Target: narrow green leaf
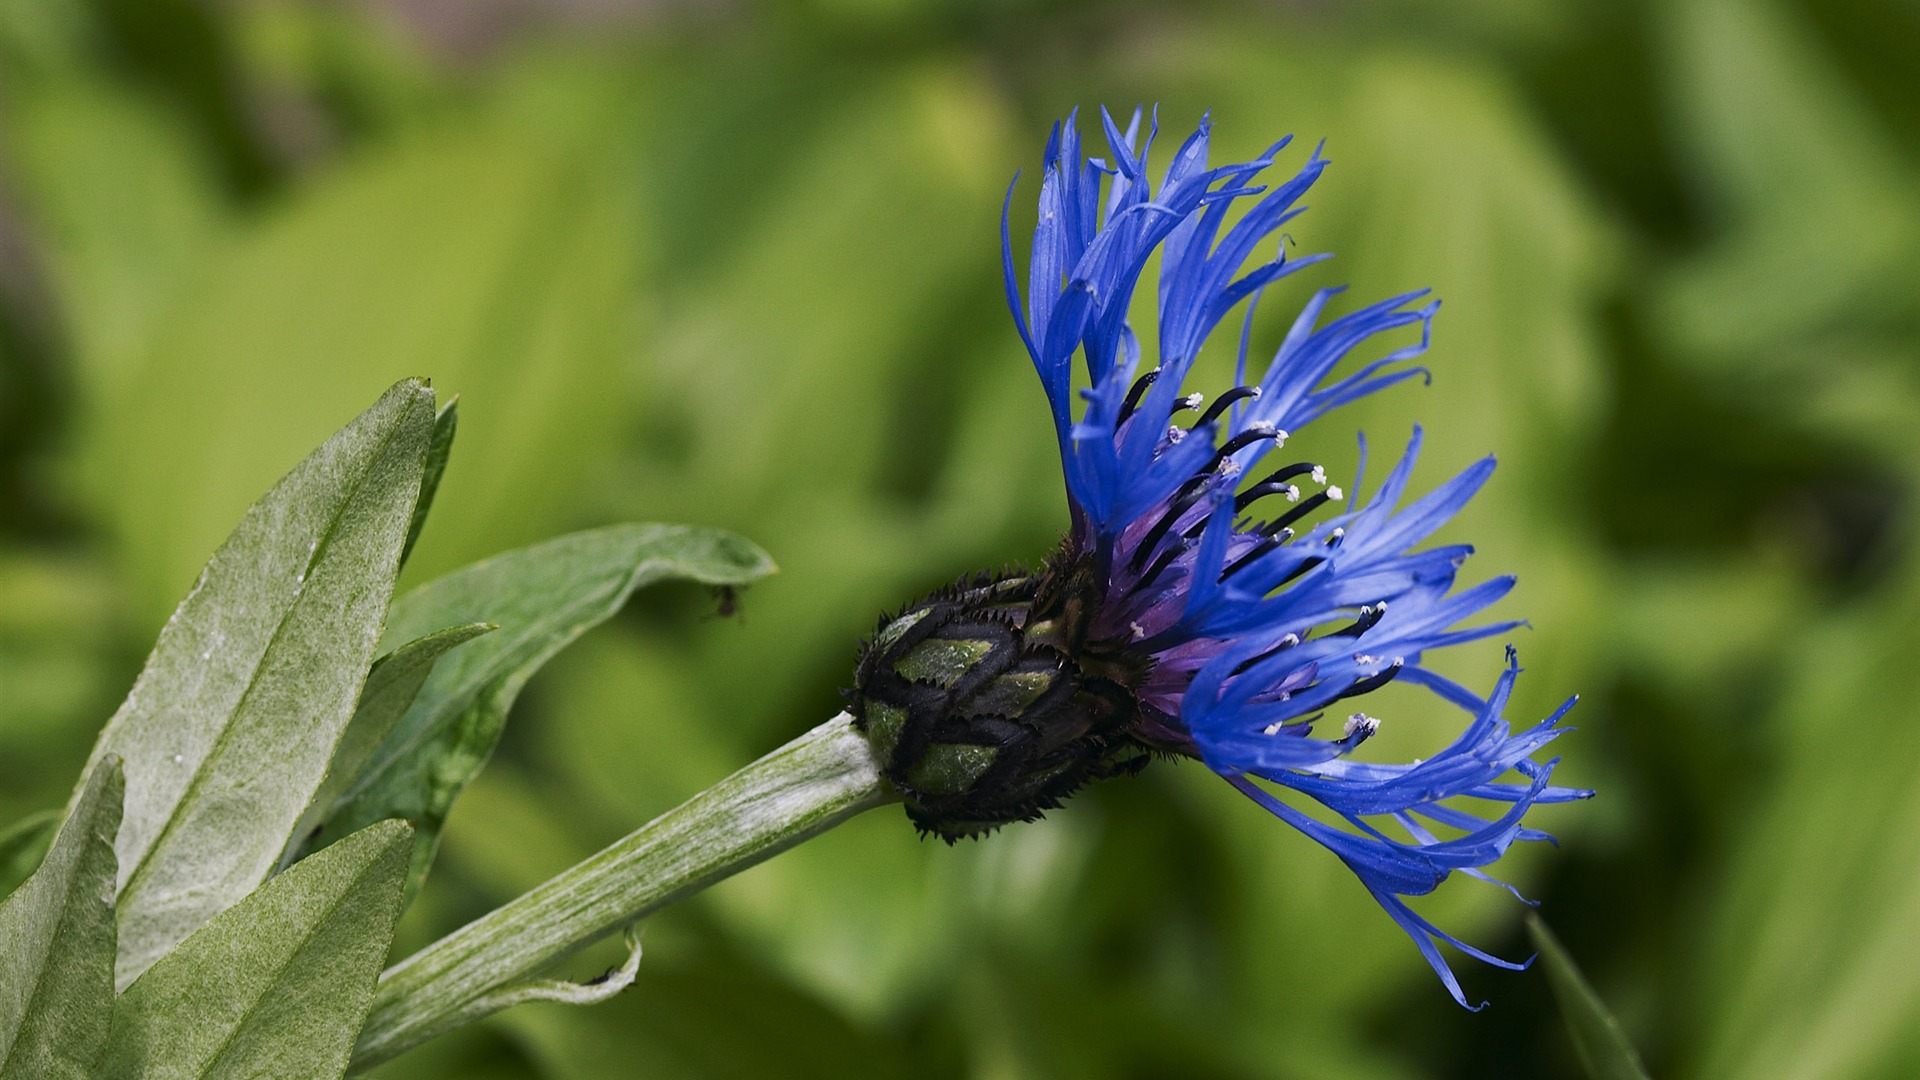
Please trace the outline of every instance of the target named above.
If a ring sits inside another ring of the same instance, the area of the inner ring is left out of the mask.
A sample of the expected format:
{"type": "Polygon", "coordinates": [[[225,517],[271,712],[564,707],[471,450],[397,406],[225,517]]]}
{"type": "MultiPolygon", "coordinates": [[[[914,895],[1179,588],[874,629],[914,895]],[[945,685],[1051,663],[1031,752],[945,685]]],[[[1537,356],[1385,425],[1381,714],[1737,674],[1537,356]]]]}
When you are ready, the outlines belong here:
{"type": "Polygon", "coordinates": [[[1591,1080],[1648,1080],[1646,1070],[1620,1025],[1599,998],[1565,949],[1539,916],[1529,913],[1526,920],[1528,933],[1537,950],[1580,1061],[1591,1080]]]}
{"type": "Polygon", "coordinates": [[[437,384],[461,390],[459,468],[447,472],[433,514],[434,535],[412,552],[411,565],[431,577],[500,548],[533,543],[570,526],[617,446],[634,397],[624,389],[644,322],[637,277],[646,245],[636,208],[632,65],[543,62],[509,72],[456,117],[384,135],[315,182],[293,184],[271,214],[247,214],[209,250],[184,295],[160,308],[128,366],[122,391],[101,402],[76,449],[101,525],[113,537],[134,611],[161,614],[246,502],[270,485],[278,470],[262,462],[294,461],[401,370],[431,372],[437,384]]]}
{"type": "Polygon", "coordinates": [[[128,800],[118,844],[120,871],[118,984],[123,987],[186,937],[267,879],[319,784],[358,699],[378,639],[423,470],[433,422],[432,393],[423,383],[401,382],[308,457],[251,509],[215,555],[162,633],[138,681],[103,733],[93,755],[117,754],[125,760],[128,800]]]}
{"type": "MultiPolygon", "coordinates": [[[[512,1033],[515,1044],[551,1080],[602,1080],[607,1077],[779,1077],[783,1080],[878,1080],[926,1074],[910,1065],[901,1041],[862,1026],[763,966],[728,957],[709,957],[696,967],[654,970],[646,981],[594,1010],[521,1009],[503,1013],[493,1026],[512,1033]]],[[[1009,1071],[1001,1076],[1125,1076],[1119,1069],[1088,1069],[1069,1072],[1009,1071]]],[[[1062,1046],[1068,1040],[1056,1028],[1035,1040],[1046,1047],[1062,1046]]],[[[1187,1065],[1187,1076],[1234,1075],[1229,1071],[1187,1065]]],[[[1091,1007],[1090,994],[1062,994],[1065,1003],[1091,1007]]],[[[994,1051],[973,1044],[970,1053],[995,1061],[994,1051]]],[[[994,1031],[994,1042],[1008,1038],[1003,1030],[994,1031]]],[[[1355,1080],[1355,1074],[1339,1073],[1340,1080],[1355,1080]]]]}
{"type": "Polygon", "coordinates": [[[401,557],[403,567],[409,558],[429,515],[441,480],[447,467],[458,424],[458,398],[456,394],[436,415],[432,437],[427,451],[419,496],[416,502],[401,557]]]}
{"type": "Polygon", "coordinates": [[[682,578],[715,585],[743,585],[776,569],[760,548],[732,534],[706,528],[655,524],[615,526],[571,535],[490,559],[436,580],[398,599],[390,615],[386,639],[403,641],[440,626],[487,621],[502,629],[452,654],[435,667],[418,696],[355,782],[326,810],[309,850],[370,822],[396,816],[411,820],[419,832],[408,893],[417,887],[431,861],[440,828],[455,799],[491,755],[513,701],[528,678],[565,645],[618,611],[635,589],[663,579],[682,578]]]}
{"type": "Polygon", "coordinates": [[[61,819],[60,810],[46,810],[29,815],[0,832],[0,898],[8,895],[30,876],[43,860],[61,819]]]}
{"type": "MultiPolygon", "coordinates": [[[[10,190],[25,218],[61,240],[45,245],[47,274],[71,350],[75,391],[95,404],[115,393],[146,352],[154,323],[170,314],[223,232],[227,212],[203,149],[163,104],[131,87],[96,78],[50,80],[29,86],[26,79],[9,78],[4,123],[10,190]]],[[[92,17],[79,9],[48,7],[45,12],[64,11],[57,21],[86,26],[92,17]]],[[[9,6],[7,22],[20,26],[26,6],[9,6]]]]}
{"type": "Polygon", "coordinates": [[[121,1080],[218,1080],[262,1077],[331,1080],[343,1074],[351,1046],[366,1012],[398,917],[412,829],[402,822],[383,822],[360,832],[279,875],[203,927],[145,973],[123,995],[116,1010],[103,1074],[121,1080]]]}
{"type": "Polygon", "coordinates": [[[880,777],[873,753],[849,714],[843,713],[768,754],[606,848],[401,961],[385,973],[356,1045],[355,1068],[368,1069],[430,1038],[479,1019],[487,1007],[511,1004],[527,978],[594,940],[839,825],[863,811],[899,798],[880,777]]]}
{"type": "Polygon", "coordinates": [[[322,814],[355,780],[417,696],[437,660],[444,652],[497,628],[493,624],[477,623],[445,629],[410,642],[377,659],[369,673],[354,715],[341,738],[326,777],[307,812],[293,833],[281,865],[291,865],[305,849],[305,840],[320,826],[322,814]]]}
{"type": "Polygon", "coordinates": [[[532,978],[503,985],[480,995],[446,1020],[448,1026],[461,1026],[526,1003],[545,1002],[583,1006],[602,1004],[621,994],[634,984],[643,953],[636,926],[630,926],[625,934],[626,958],[618,967],[609,969],[596,978],[578,983],[556,978],[532,978]]]}
{"type": "Polygon", "coordinates": [[[0,1044],[0,1080],[87,1080],[92,1077],[112,1019],[115,930],[113,899],[117,865],[113,841],[121,821],[124,778],[119,759],[108,756],[92,767],[69,816],[40,867],[0,908],[0,1044]]]}

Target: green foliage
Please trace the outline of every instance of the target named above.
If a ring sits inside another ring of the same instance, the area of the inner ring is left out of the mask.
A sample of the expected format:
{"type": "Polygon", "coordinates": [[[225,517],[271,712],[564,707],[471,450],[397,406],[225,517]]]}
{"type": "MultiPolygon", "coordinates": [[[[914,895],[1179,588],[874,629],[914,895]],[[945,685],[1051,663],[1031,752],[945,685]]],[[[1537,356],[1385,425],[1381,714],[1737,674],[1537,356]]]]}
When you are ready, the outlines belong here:
{"type": "Polygon", "coordinates": [[[325,827],[327,816],[344,797],[347,787],[357,783],[416,698],[442,654],[498,627],[490,623],[475,623],[434,632],[407,643],[378,658],[369,671],[353,714],[334,752],[325,777],[294,831],[281,864],[287,865],[308,852],[325,827]]]}
{"type": "Polygon", "coordinates": [[[1893,1075],[1919,1050],[1909,1018],[1920,1005],[1920,977],[1907,962],[1920,938],[1920,762],[1888,749],[1919,716],[1920,684],[1907,651],[1920,588],[1903,572],[1900,591],[1843,623],[1820,623],[1811,637],[1808,673],[1787,680],[1777,706],[1788,763],[1750,809],[1758,828],[1731,854],[1726,891],[1714,897],[1703,1000],[1710,1036],[1699,1045],[1703,1071],[1767,1078],[1805,1078],[1840,1075],[1893,1075]]]}
{"type": "Polygon", "coordinates": [[[8,975],[0,987],[0,1078],[7,1080],[90,1080],[112,1021],[115,944],[114,889],[116,870],[114,835],[121,822],[124,780],[119,759],[107,757],[92,768],[68,818],[38,871],[0,906],[0,958],[8,975]]]}
{"type": "Polygon", "coordinates": [[[742,586],[774,570],[772,562],[756,547],[727,533],[685,526],[637,525],[612,527],[574,535],[490,559],[429,583],[397,600],[388,619],[387,639],[403,641],[432,627],[484,621],[502,628],[440,664],[419,688],[405,714],[392,723],[341,791],[317,813],[315,828],[305,841],[308,850],[326,845],[330,839],[388,817],[405,817],[418,829],[408,892],[416,890],[431,863],[441,826],[455,799],[492,755],[514,701],[533,672],[582,633],[618,612],[635,590],[664,579],[681,578],[716,586],[742,586]]]}
{"type": "Polygon", "coordinates": [[[572,64],[502,93],[494,106],[411,135],[406,153],[362,158],[331,184],[293,194],[203,255],[189,295],[161,312],[118,393],[103,394],[83,466],[98,485],[98,508],[119,543],[142,612],[158,614],[246,502],[270,482],[278,463],[305,452],[342,416],[398,376],[422,371],[464,394],[462,466],[448,475],[433,533],[411,561],[413,570],[434,573],[557,532],[591,478],[581,466],[616,435],[613,387],[623,383],[616,364],[637,324],[627,295],[640,242],[622,196],[631,183],[625,161],[592,134],[627,117],[626,87],[615,75],[572,64]],[[198,477],[191,489],[177,490],[166,480],[176,468],[198,477]],[[176,438],[185,417],[193,417],[194,439],[176,438]],[[160,442],[173,447],[165,456],[145,450],[160,442]]]}
{"type": "Polygon", "coordinates": [[[221,1080],[268,1076],[298,1080],[342,1076],[354,1037],[367,1010],[399,914],[412,831],[404,822],[388,821],[367,828],[277,876],[204,926],[135,981],[118,1000],[104,1062],[104,1075],[142,1080],[221,1080]]]}
{"type": "MultiPolygon", "coordinates": [[[[500,557],[422,587],[388,611],[396,574],[447,462],[455,413],[434,413],[432,391],[413,380],[400,383],[308,457],[245,514],[166,626],[126,702],[106,726],[66,815],[35,814],[0,834],[0,859],[9,875],[30,876],[0,904],[0,1078],[341,1077],[370,1005],[406,897],[421,881],[443,816],[491,751],[518,690],[541,663],[624,604],[637,588],[668,578],[740,586],[774,569],[763,551],[727,533],[681,526],[618,526],[500,557]],[[484,609],[507,629],[441,665],[449,653],[499,627],[456,615],[484,609]],[[383,627],[398,645],[374,660],[383,627]],[[312,854],[295,837],[324,841],[312,854]]],[[[593,1003],[632,981],[631,962],[620,980],[583,988],[547,979],[512,988],[493,1007],[532,999],[593,1003]]]]}
{"type": "MultiPolygon", "coordinates": [[[[530,680],[497,751],[444,822],[438,872],[409,909],[400,952],[455,928],[829,714],[873,616],[965,572],[1044,556],[1065,520],[1047,415],[999,301],[996,214],[1013,171],[1016,249],[1045,124],[1074,105],[1161,103],[1162,152],[1210,106],[1222,155],[1257,152],[1274,133],[1326,139],[1333,166],[1290,233],[1298,250],[1340,253],[1265,301],[1253,341],[1270,347],[1306,289],[1351,282],[1339,305],[1430,284],[1442,299],[1427,390],[1410,385],[1301,437],[1302,450],[1344,470],[1357,422],[1380,454],[1420,418],[1430,438],[1418,485],[1493,450],[1502,470],[1450,537],[1480,546],[1468,575],[1519,572],[1520,718],[1582,691],[1561,775],[1602,797],[1545,819],[1563,845],[1516,853],[1511,875],[1581,958],[1657,1076],[1874,1079],[1920,1072],[1913,732],[1920,579],[1911,572],[1920,332],[1912,297],[1920,168],[1913,6],[1898,0],[1723,0],[1323,4],[845,3],[750,5],[512,38],[465,10],[416,26],[398,5],[231,4],[194,22],[229,94],[213,101],[103,0],[18,0],[0,16],[0,822],[58,804],[167,610],[248,501],[382,387],[415,372],[462,392],[461,455],[406,570],[412,584],[543,537],[637,517],[700,521],[754,535],[786,568],[721,620],[697,591],[662,591],[589,633],[530,680]]],[[[1542,965],[1520,976],[1460,965],[1485,1014],[1462,1018],[1342,866],[1190,768],[1155,766],[1036,825],[947,852],[883,813],[857,820],[651,921],[647,972],[627,996],[592,1011],[533,1004],[383,1068],[390,1077],[552,1078],[638,1068],[697,1079],[766,1070],[769,1044],[792,1075],[1430,1078],[1577,1073],[1542,965]]],[[[1454,881],[1421,910],[1504,956],[1528,952],[1516,905],[1496,890],[1454,881]]],[[[1408,693],[1379,745],[1415,755],[1442,736],[1443,711],[1408,693]]],[[[1483,686],[1499,663],[1493,651],[1450,658],[1448,672],[1483,686]]],[[[384,651],[493,615],[477,612],[384,638],[384,651]]]]}
{"type": "Polygon", "coordinates": [[[436,415],[433,432],[424,463],[420,492],[413,511],[401,557],[402,566],[406,562],[418,540],[432,506],[449,461],[458,423],[458,398],[449,401],[436,415]]]}
{"type": "Polygon", "coordinates": [[[55,810],[45,810],[26,816],[0,832],[0,897],[10,894],[40,865],[61,821],[61,813],[55,810]]]}
{"type": "Polygon", "coordinates": [[[386,614],[433,427],[432,392],[418,382],[404,382],[316,451],[257,503],[218,551],[168,624],[126,702],[102,732],[93,759],[116,755],[126,762],[129,798],[117,845],[121,866],[118,983],[124,987],[191,933],[267,879],[322,778],[353,711],[386,614]]]}
{"type": "Polygon", "coordinates": [[[1531,913],[1526,920],[1527,932],[1537,951],[1581,1063],[1591,1080],[1647,1080],[1647,1074],[1623,1029],[1592,988],[1576,964],[1543,920],[1531,913]]]}
{"type": "Polygon", "coordinates": [[[505,1022],[527,1042],[530,1054],[557,1080],[581,1080],[623,1074],[647,1076],[778,1076],[809,1080],[871,1080],[903,1074],[901,1049],[860,1030],[795,990],[721,962],[694,969],[651,971],[640,987],[603,1007],[615,1013],[615,1024],[605,1024],[592,1012],[534,1007],[505,1015],[505,1022]]]}

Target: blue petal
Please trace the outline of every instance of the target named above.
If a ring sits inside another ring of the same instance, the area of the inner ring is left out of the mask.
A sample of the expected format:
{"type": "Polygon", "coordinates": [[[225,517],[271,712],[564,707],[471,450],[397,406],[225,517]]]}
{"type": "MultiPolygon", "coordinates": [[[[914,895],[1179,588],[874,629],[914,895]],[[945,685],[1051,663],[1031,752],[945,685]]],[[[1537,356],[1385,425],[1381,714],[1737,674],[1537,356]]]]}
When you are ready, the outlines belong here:
{"type": "Polygon", "coordinates": [[[1235,385],[1247,384],[1253,308],[1279,282],[1329,256],[1314,254],[1255,262],[1255,249],[1305,208],[1299,202],[1328,166],[1318,149],[1284,181],[1262,181],[1286,139],[1251,161],[1210,167],[1208,119],[1178,147],[1157,186],[1147,160],[1156,128],[1136,109],[1124,131],[1105,108],[1099,116],[1110,162],[1085,157],[1075,115],[1055,127],[1046,151],[1023,304],[1003,207],[1003,278],[1010,310],[1050,400],[1072,505],[1073,543],[1114,575],[1097,618],[1109,633],[1147,619],[1153,635],[1136,630],[1129,646],[1150,658],[1180,647],[1178,671],[1193,671],[1174,718],[1206,763],[1276,815],[1336,852],[1416,944],[1457,1001],[1467,1003],[1437,947],[1444,941],[1490,963],[1514,966],[1456,941],[1409,908],[1403,898],[1430,892],[1455,871],[1501,884],[1485,871],[1515,842],[1551,839],[1521,820],[1534,805],[1584,798],[1592,793],[1549,783],[1555,762],[1533,758],[1561,734],[1565,706],[1541,723],[1514,733],[1503,715],[1518,668],[1512,660],[1487,698],[1424,667],[1424,653],[1515,629],[1514,620],[1467,625],[1514,586],[1505,576],[1455,591],[1468,545],[1416,549],[1457,514],[1489,479],[1495,463],[1487,457],[1404,506],[1423,437],[1419,427],[1376,491],[1363,498],[1367,443],[1345,504],[1318,494],[1289,513],[1286,535],[1235,526],[1237,478],[1299,428],[1348,403],[1428,373],[1411,363],[1428,349],[1438,302],[1415,290],[1326,319],[1338,288],[1311,295],[1257,379],[1257,392],[1185,429],[1173,423],[1186,402],[1186,377],[1209,336],[1235,307],[1245,303],[1235,385]],[[1423,686],[1472,717],[1448,746],[1425,761],[1393,765],[1353,760],[1377,721],[1365,717],[1342,739],[1314,735],[1320,710],[1391,680],[1423,686]],[[1142,346],[1128,319],[1140,277],[1159,255],[1156,368],[1143,394],[1134,393],[1142,346]],[[1317,801],[1338,820],[1331,824],[1302,812],[1254,782],[1254,776],[1317,801]],[[1376,337],[1416,328],[1419,338],[1348,365],[1376,337]],[[1073,415],[1075,354],[1087,375],[1080,415],[1073,415]],[[1462,799],[1505,804],[1492,820],[1456,803],[1462,799]],[[1150,586],[1137,578],[1149,562],[1157,568],[1150,586]],[[1426,824],[1461,832],[1445,839],[1426,824]]]}

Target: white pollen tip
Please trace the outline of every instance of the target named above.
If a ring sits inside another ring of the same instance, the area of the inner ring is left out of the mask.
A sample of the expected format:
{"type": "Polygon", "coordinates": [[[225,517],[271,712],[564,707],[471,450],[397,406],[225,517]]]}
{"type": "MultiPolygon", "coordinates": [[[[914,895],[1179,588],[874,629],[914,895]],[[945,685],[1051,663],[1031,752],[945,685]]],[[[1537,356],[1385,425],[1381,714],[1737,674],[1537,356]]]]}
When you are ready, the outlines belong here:
{"type": "Polygon", "coordinates": [[[1249,400],[1256,400],[1262,395],[1262,389],[1258,386],[1249,387],[1249,392],[1248,396],[1249,400]]]}
{"type": "Polygon", "coordinates": [[[1327,484],[1327,476],[1324,467],[1316,465],[1314,466],[1310,475],[1310,479],[1316,484],[1323,486],[1327,484]]]}
{"type": "Polygon", "coordinates": [[[1264,734],[1269,736],[1278,735],[1285,727],[1285,722],[1277,722],[1266,726],[1263,730],[1264,734]]]}
{"type": "Polygon", "coordinates": [[[1287,502],[1297,502],[1300,496],[1300,491],[1296,486],[1288,485],[1281,490],[1287,502]]]}
{"type": "Polygon", "coordinates": [[[1186,430],[1174,424],[1168,428],[1167,437],[1170,443],[1177,444],[1186,436],[1186,430]]]}
{"type": "Polygon", "coordinates": [[[1195,392],[1189,394],[1185,399],[1185,406],[1190,409],[1197,409],[1205,400],[1203,393],[1195,392]]]}
{"type": "Polygon", "coordinates": [[[1288,633],[1281,638],[1280,642],[1283,646],[1290,647],[1298,644],[1300,640],[1299,635],[1292,633],[1288,633]]]}
{"type": "Polygon", "coordinates": [[[1343,490],[1339,486],[1335,485],[1327,488],[1326,493],[1329,499],[1336,502],[1345,499],[1343,490]]]}
{"type": "Polygon", "coordinates": [[[1345,723],[1343,729],[1347,737],[1362,740],[1370,737],[1376,733],[1380,724],[1379,720],[1363,713],[1355,713],[1350,716],[1345,723]]]}
{"type": "Polygon", "coordinates": [[[1138,622],[1129,622],[1129,628],[1136,640],[1141,639],[1147,636],[1146,629],[1138,622]]]}

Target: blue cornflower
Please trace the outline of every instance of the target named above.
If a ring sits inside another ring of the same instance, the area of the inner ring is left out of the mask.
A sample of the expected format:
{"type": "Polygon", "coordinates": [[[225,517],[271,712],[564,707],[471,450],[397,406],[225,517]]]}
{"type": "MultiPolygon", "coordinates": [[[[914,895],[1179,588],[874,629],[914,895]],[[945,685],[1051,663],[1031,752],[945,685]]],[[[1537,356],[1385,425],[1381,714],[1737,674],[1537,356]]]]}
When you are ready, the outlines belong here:
{"type": "Polygon", "coordinates": [[[1040,815],[1086,780],[1139,769],[1153,752],[1195,757],[1259,804],[1337,854],[1416,944],[1458,1002],[1467,1003],[1436,942],[1506,968],[1522,967],[1461,943],[1412,910],[1403,898],[1431,892],[1456,869],[1478,878],[1517,840],[1551,839],[1521,823],[1529,807],[1592,794],[1548,783],[1555,761],[1534,761],[1571,703],[1516,735],[1502,715],[1519,669],[1509,648],[1507,668],[1486,698],[1422,666],[1429,650],[1508,632],[1516,622],[1461,626],[1512,589],[1510,576],[1454,590],[1468,545],[1414,549],[1463,507],[1494,470],[1491,457],[1402,506],[1421,432],[1370,497],[1357,476],[1347,495],[1314,463],[1288,463],[1255,478],[1258,465],[1306,424],[1336,407],[1425,372],[1407,363],[1424,352],[1437,303],[1410,292],[1322,321],[1336,288],[1310,298],[1261,375],[1249,380],[1249,334],[1242,328],[1235,385],[1208,403],[1184,384],[1202,345],[1225,316],[1244,303],[1248,327],[1263,289],[1326,256],[1276,257],[1242,273],[1258,244],[1303,210],[1297,203],[1328,164],[1317,149],[1294,176],[1270,188],[1254,183],[1288,141],[1245,163],[1209,166],[1207,120],[1179,148],[1155,188],[1137,112],[1125,133],[1101,111],[1110,160],[1084,157],[1073,117],[1048,142],[1024,300],[1003,213],[1006,299],[1049,398],[1071,506],[1071,532],[1040,572],[969,579],[885,620],[863,654],[853,697],[856,714],[919,827],[951,839],[1040,815]],[[1362,764],[1348,757],[1380,724],[1361,711],[1323,735],[1325,709],[1395,681],[1422,685],[1472,716],[1457,740],[1430,759],[1403,765],[1362,764]],[[1143,347],[1127,319],[1138,281],[1158,252],[1157,365],[1141,373],[1143,347]],[[1334,368],[1378,333],[1418,326],[1421,339],[1335,377],[1334,368]],[[1255,780],[1307,796],[1327,812],[1311,817],[1255,780]],[[1453,802],[1462,798],[1507,805],[1491,819],[1453,802]],[[1087,377],[1075,415],[1076,353],[1087,377]]]}

